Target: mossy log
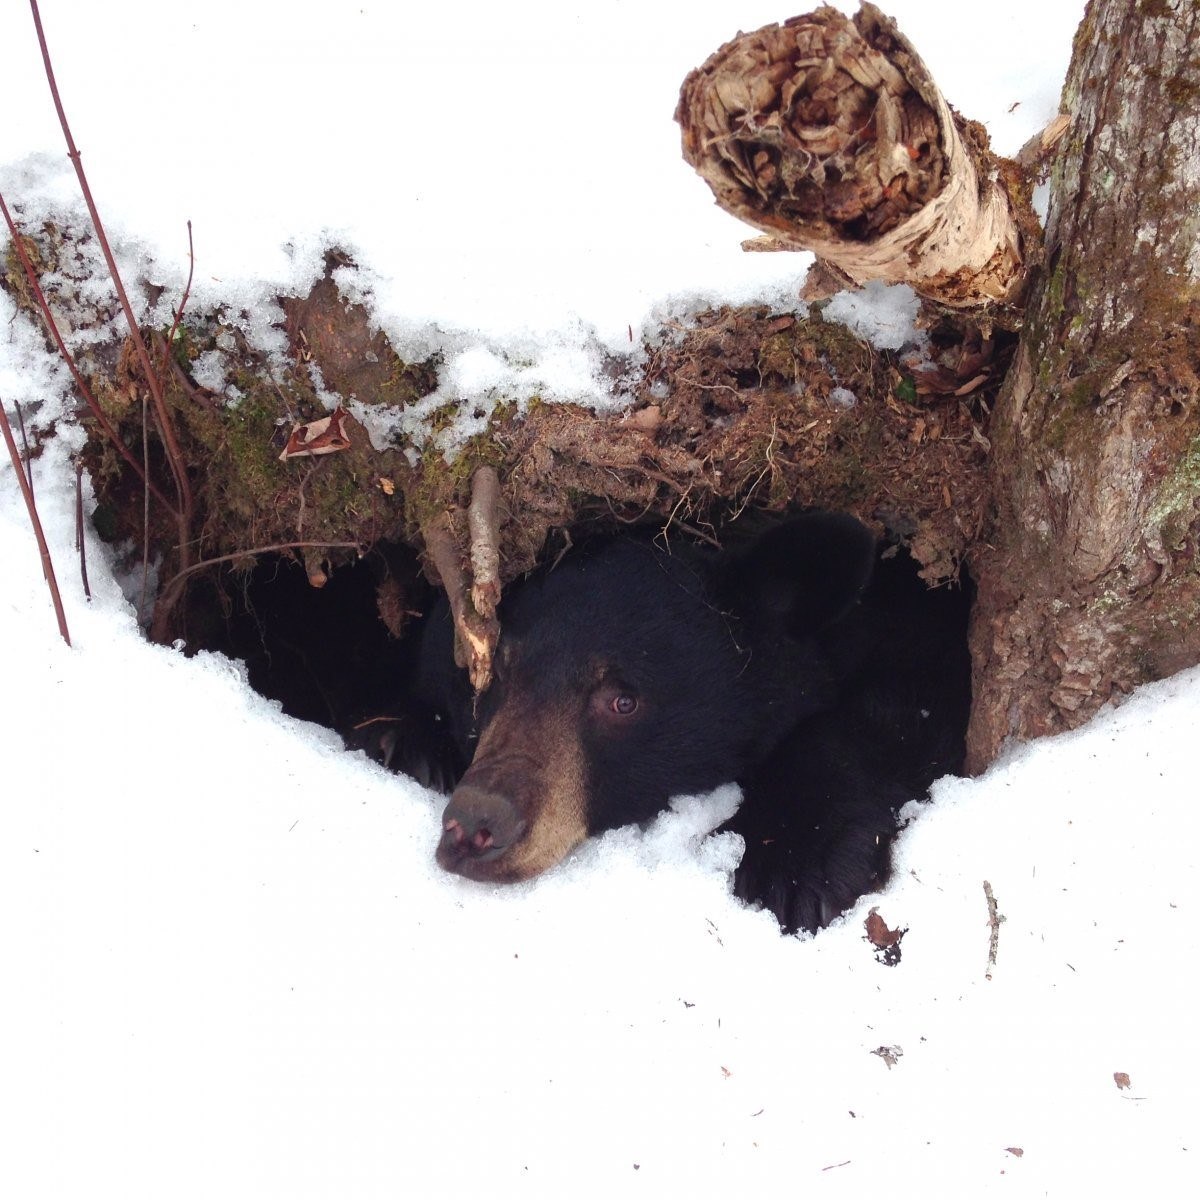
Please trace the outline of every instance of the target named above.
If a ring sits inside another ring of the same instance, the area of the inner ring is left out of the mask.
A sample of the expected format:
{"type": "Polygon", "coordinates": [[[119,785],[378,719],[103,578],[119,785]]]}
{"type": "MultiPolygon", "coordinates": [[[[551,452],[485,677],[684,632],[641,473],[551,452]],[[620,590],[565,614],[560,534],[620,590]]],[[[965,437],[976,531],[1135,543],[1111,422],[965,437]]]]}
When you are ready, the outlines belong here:
{"type": "Polygon", "coordinates": [[[995,507],[987,538],[972,558],[979,588],[972,633],[976,692],[969,741],[970,765],[979,770],[1008,742],[1076,727],[1111,699],[1200,660],[1200,106],[1200,9],[1190,0],[1093,0],[1078,34],[1063,99],[1073,118],[1055,165],[1047,236],[1048,267],[1034,289],[1020,346],[993,417],[991,469],[995,507]]]}

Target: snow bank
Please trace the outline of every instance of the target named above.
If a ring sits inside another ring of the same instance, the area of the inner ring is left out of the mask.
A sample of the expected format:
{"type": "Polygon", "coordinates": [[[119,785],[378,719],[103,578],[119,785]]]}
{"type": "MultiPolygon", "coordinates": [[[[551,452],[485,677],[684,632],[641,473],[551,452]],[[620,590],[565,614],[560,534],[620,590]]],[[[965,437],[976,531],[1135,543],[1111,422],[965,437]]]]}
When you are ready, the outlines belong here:
{"type": "MultiPolygon", "coordinates": [[[[1186,981],[1198,905],[1193,731],[1200,716],[1200,672],[1155,685],[1079,734],[1023,749],[979,781],[943,781],[901,840],[895,884],[816,939],[791,939],[728,895],[736,845],[706,836],[737,799],[731,791],[681,803],[646,833],[622,829],[587,845],[549,876],[508,890],[477,885],[435,871],[438,801],[249,692],[236,663],[149,646],[89,534],[93,602],[83,600],[73,549],[73,428],[62,424],[34,469],[75,646],[60,643],[10,466],[0,465],[3,795],[0,799],[0,1098],[4,1111],[0,1195],[22,1196],[742,1195],[759,1188],[857,1198],[884,1190],[928,1196],[1181,1194],[1192,1175],[1200,1054],[1186,981]],[[882,966],[862,935],[870,906],[905,933],[899,966],[882,966]],[[986,879],[1002,916],[991,977],[986,879]]],[[[393,339],[449,351],[443,385],[485,397],[551,370],[584,381],[600,352],[636,343],[643,320],[705,299],[789,296],[804,262],[737,251],[743,230],[716,211],[680,163],[670,114],[681,75],[730,34],[785,15],[762,4],[676,6],[603,0],[578,10],[462,6],[276,9],[217,0],[206,6],[43,4],[68,107],[99,198],[130,269],[179,291],[188,215],[197,227],[198,304],[230,299],[270,338],[269,294],[310,281],[331,238],[359,256],[357,283],[393,339]]],[[[898,0],[891,7],[952,100],[1011,152],[1052,112],[1081,4],[1023,1],[948,22],[941,4],[898,0]]],[[[0,186],[30,216],[75,202],[38,72],[21,5],[0,13],[0,111],[0,186]]],[[[0,299],[0,395],[46,425],[66,406],[64,371],[0,299]]],[[[847,318],[881,327],[903,319],[903,294],[844,304],[847,318]]]]}

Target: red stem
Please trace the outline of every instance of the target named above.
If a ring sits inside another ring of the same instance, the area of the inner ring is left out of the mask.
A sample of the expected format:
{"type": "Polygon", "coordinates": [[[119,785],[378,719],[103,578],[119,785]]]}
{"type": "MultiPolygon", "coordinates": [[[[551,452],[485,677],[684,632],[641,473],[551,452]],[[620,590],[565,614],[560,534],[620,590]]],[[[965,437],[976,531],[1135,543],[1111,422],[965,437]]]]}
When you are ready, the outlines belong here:
{"type": "Polygon", "coordinates": [[[60,633],[67,645],[71,645],[62,599],[58,587],[51,557],[29,483],[21,460],[7,415],[0,402],[0,431],[3,435],[34,531],[41,558],[44,575],[49,588],[58,623],[60,633]]]}
{"type": "Polygon", "coordinates": [[[194,270],[194,250],[192,234],[192,225],[189,218],[187,225],[189,248],[189,271],[184,291],[174,317],[173,323],[163,348],[160,370],[160,377],[165,377],[171,349],[190,295],[194,270]]]}
{"type": "Polygon", "coordinates": [[[19,231],[1,195],[0,207],[33,294],[48,330],[69,369],[81,396],[89,411],[113,446],[142,482],[177,519],[180,513],[154,483],[146,478],[141,465],[114,429],[88,387],[63,339],[41,288],[36,272],[25,248],[19,231]]]}
{"type": "Polygon", "coordinates": [[[185,568],[190,559],[190,532],[194,511],[194,503],[184,461],[158,377],[153,368],[149,354],[123,284],[82,166],[81,156],[74,142],[57,87],[37,0],[29,0],[49,86],[68,149],[94,229],[130,330],[130,335],[154,402],[166,454],[175,481],[179,502],[176,512],[180,531],[178,551],[181,563],[185,568]]]}
{"type": "Polygon", "coordinates": [[[86,598],[90,601],[92,597],[87,571],[83,500],[82,495],[82,485],[83,463],[76,460],[76,528],[77,548],[79,553],[82,584],[86,598]]]}

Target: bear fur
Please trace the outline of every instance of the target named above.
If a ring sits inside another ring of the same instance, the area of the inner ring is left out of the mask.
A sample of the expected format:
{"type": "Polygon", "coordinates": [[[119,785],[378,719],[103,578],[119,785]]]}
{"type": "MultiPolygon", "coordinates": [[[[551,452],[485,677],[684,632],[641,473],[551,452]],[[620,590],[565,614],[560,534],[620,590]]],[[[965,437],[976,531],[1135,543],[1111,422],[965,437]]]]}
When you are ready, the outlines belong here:
{"type": "Polygon", "coordinates": [[[669,549],[652,537],[633,534],[603,540],[569,553],[560,563],[510,586],[503,601],[494,682],[478,699],[453,661],[453,628],[444,602],[424,618],[414,674],[394,715],[360,742],[390,767],[450,793],[437,860],[447,869],[477,880],[527,879],[555,865],[588,835],[657,816],[673,795],[701,793],[733,780],[742,787],[744,802],[726,825],[746,841],[733,889],[742,900],[771,910],[785,931],[819,929],[887,880],[899,807],[926,794],[933,779],[961,768],[969,695],[965,588],[926,588],[906,552],[879,544],[862,524],[847,515],[813,512],[788,520],[736,550],[669,549]]]}

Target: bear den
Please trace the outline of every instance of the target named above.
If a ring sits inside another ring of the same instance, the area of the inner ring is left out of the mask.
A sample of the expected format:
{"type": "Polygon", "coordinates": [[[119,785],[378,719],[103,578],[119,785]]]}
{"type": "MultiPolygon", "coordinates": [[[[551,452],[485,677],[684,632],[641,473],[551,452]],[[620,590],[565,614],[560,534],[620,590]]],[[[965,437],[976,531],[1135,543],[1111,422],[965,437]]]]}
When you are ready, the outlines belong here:
{"type": "Polygon", "coordinates": [[[849,515],[813,511],[768,528],[738,548],[723,550],[665,542],[649,531],[596,538],[508,587],[499,611],[501,630],[491,686],[478,698],[454,661],[451,613],[443,595],[397,647],[374,646],[361,655],[358,717],[341,722],[348,745],[449,795],[436,859],[444,869],[487,883],[526,880],[552,868],[591,834],[656,817],[674,795],[703,793],[732,780],[742,787],[743,804],[722,828],[742,835],[746,850],[733,879],[736,896],[773,913],[785,932],[819,929],[887,880],[899,808],[925,796],[933,779],[960,770],[971,689],[966,636],[970,585],[927,588],[905,550],[883,543],[849,515]]]}

